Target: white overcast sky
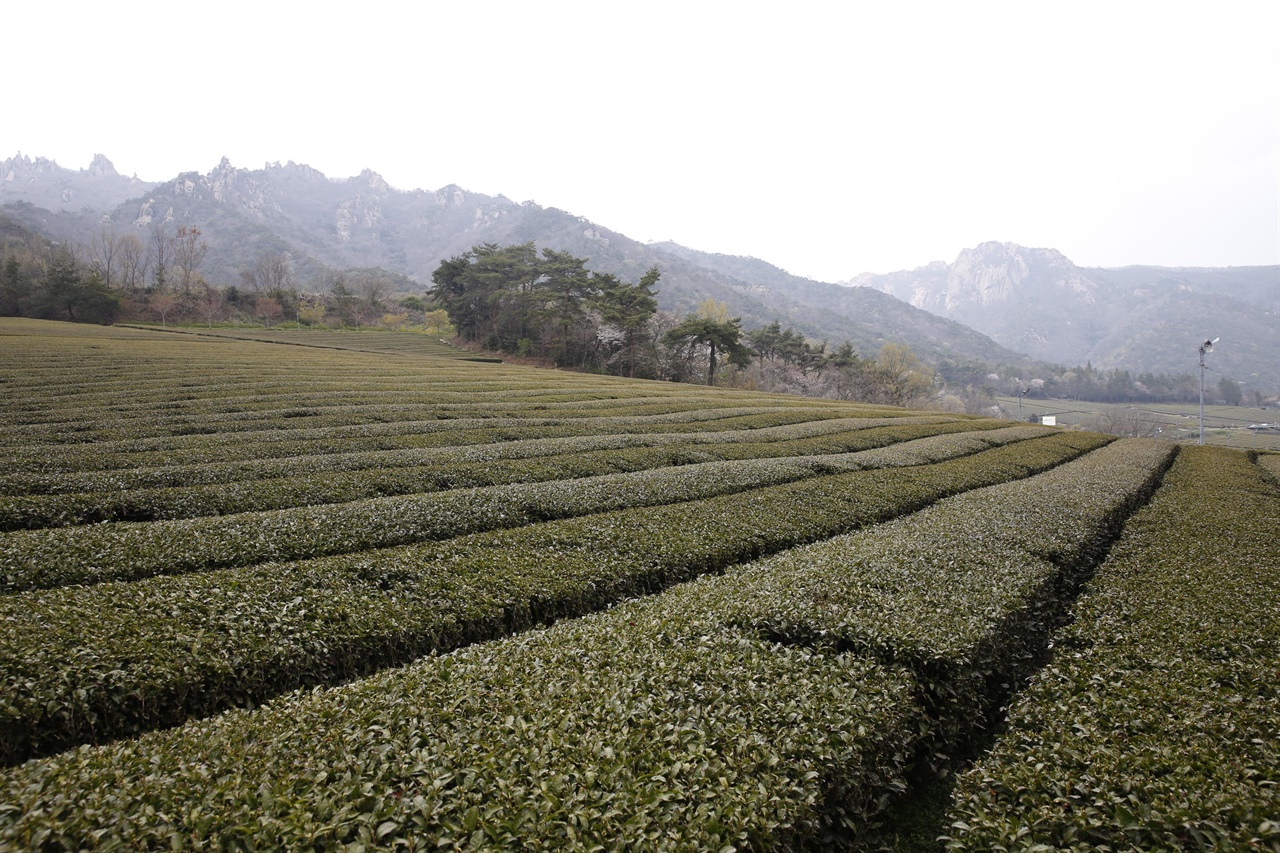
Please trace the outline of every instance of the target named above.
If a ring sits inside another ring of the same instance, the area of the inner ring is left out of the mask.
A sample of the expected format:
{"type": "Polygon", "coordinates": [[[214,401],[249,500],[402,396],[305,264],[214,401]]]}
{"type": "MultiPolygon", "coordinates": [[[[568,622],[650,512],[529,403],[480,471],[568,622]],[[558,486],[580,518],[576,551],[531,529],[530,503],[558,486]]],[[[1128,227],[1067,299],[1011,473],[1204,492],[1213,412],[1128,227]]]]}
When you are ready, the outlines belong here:
{"type": "Polygon", "coordinates": [[[292,160],[342,179],[370,167],[398,189],[461,187],[564,209],[642,241],[671,239],[699,250],[756,256],[796,273],[829,281],[920,266],[988,240],[1057,248],[1081,266],[1280,264],[1280,2],[1093,2],[1089,0],[997,2],[598,2],[360,2],[49,2],[8,3],[1,18],[0,156],[44,156],[81,169],[100,151],[123,173],[155,181],[213,168],[224,155],[245,169],[292,160]]]}

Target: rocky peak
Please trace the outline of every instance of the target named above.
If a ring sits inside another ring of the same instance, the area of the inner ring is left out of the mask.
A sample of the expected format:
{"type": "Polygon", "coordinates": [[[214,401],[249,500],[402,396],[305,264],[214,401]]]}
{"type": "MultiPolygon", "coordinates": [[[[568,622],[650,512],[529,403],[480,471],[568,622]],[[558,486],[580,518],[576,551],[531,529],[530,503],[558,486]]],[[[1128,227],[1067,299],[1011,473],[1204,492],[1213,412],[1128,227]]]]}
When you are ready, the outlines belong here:
{"type": "Polygon", "coordinates": [[[19,152],[15,157],[7,159],[0,166],[4,181],[12,183],[16,182],[38,180],[42,175],[61,169],[54,161],[38,156],[33,160],[19,152]]]}
{"type": "Polygon", "coordinates": [[[1029,277],[1030,267],[1017,244],[988,242],[971,249],[963,250],[949,268],[946,287],[945,308],[949,311],[967,303],[985,305],[1010,299],[1018,292],[1029,277]]]}
{"type": "Polygon", "coordinates": [[[374,194],[378,196],[385,196],[389,194],[391,188],[382,176],[366,167],[356,179],[374,194]]]}
{"type": "Polygon", "coordinates": [[[53,160],[42,157],[30,158],[19,152],[16,156],[0,162],[0,202],[23,201],[50,211],[81,211],[85,209],[109,209],[157,185],[122,176],[104,155],[96,153],[88,168],[70,169],[60,166],[53,160]]]}
{"type": "Polygon", "coordinates": [[[306,164],[300,163],[296,163],[290,159],[284,168],[289,171],[305,178],[310,179],[327,180],[324,174],[318,170],[306,164]]]}
{"type": "MultiPolygon", "coordinates": [[[[191,216],[190,207],[205,204],[210,200],[219,204],[233,206],[260,219],[279,208],[264,185],[254,176],[262,174],[236,168],[225,155],[216,166],[203,175],[197,172],[183,173],[156,189],[157,196],[162,194],[183,200],[170,202],[179,206],[181,216],[191,216]]],[[[155,215],[150,207],[158,203],[155,196],[142,200],[136,221],[143,224],[155,215]]],[[[171,211],[169,215],[176,216],[180,214],[171,211]]]]}
{"type": "Polygon", "coordinates": [[[434,201],[436,205],[441,207],[451,205],[455,207],[460,207],[464,204],[465,198],[465,192],[462,188],[455,184],[450,184],[434,192],[434,201]]]}
{"type": "Polygon", "coordinates": [[[103,175],[112,176],[118,176],[118,173],[110,160],[104,155],[99,153],[95,153],[94,157],[88,168],[88,174],[95,176],[103,175]]]}
{"type": "Polygon", "coordinates": [[[988,242],[961,252],[948,270],[945,300],[946,310],[951,311],[966,305],[987,305],[1022,298],[1044,298],[1046,290],[1058,292],[1059,296],[1067,296],[1073,301],[1089,305],[1096,303],[1096,283],[1057,250],[1049,248],[1027,248],[1011,242],[988,242]]]}
{"type": "Polygon", "coordinates": [[[218,164],[206,175],[205,179],[215,200],[224,201],[233,189],[239,177],[239,170],[235,168],[227,157],[223,156],[218,164]]]}

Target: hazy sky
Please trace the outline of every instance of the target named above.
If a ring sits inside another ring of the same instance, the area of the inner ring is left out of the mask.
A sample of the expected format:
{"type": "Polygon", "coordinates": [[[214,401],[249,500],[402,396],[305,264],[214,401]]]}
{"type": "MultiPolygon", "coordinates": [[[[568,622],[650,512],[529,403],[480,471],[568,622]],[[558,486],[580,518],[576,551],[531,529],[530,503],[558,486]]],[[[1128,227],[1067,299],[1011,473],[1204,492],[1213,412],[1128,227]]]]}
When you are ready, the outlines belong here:
{"type": "Polygon", "coordinates": [[[990,239],[1057,248],[1081,266],[1280,264],[1280,2],[802,2],[502,2],[218,3],[62,2],[9,4],[0,18],[4,95],[0,102],[0,160],[20,152],[81,169],[100,151],[123,173],[157,181],[214,167],[224,155],[240,168],[293,160],[340,179],[370,167],[399,189],[448,185],[564,209],[640,240],[672,240],[702,250],[760,257],[796,273],[829,280],[920,266],[990,239]]]}

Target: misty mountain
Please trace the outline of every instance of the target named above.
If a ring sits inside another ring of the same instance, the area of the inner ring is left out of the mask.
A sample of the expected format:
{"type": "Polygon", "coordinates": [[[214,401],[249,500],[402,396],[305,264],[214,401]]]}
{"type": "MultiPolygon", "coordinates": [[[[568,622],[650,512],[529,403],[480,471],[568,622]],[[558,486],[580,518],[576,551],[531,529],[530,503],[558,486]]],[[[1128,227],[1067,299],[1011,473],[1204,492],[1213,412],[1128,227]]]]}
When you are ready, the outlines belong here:
{"type": "Polygon", "coordinates": [[[965,250],[950,264],[939,261],[912,271],[861,275],[841,285],[794,276],[760,259],[705,253],[671,243],[644,244],[564,210],[471,192],[453,185],[436,190],[397,190],[370,169],[352,178],[331,179],[307,165],[274,163],[257,170],[237,168],[225,159],[207,173],[188,172],[156,185],[121,176],[100,154],[86,170],[65,169],[46,159],[18,157],[0,163],[0,214],[53,239],[87,241],[102,227],[135,234],[145,242],[154,228],[198,227],[210,246],[201,271],[210,282],[232,285],[264,252],[288,253],[299,288],[321,288],[327,271],[379,267],[426,288],[438,263],[482,243],[509,244],[529,241],[589,259],[588,267],[636,282],[651,265],[661,269],[659,304],[664,311],[689,312],[705,299],[721,301],[751,329],[777,320],[816,340],[851,341],[862,355],[873,355],[885,341],[903,342],[931,362],[1019,364],[1032,360],[1169,373],[1194,372],[1197,344],[1207,337],[1223,337],[1213,363],[1221,372],[1271,389],[1280,373],[1280,267],[1189,269],[1138,267],[1109,270],[1080,268],[1056,250],[992,242],[965,250]]]}
{"type": "Polygon", "coordinates": [[[960,323],[923,311],[903,311],[903,301],[871,288],[824,283],[793,275],[759,259],[701,252],[668,242],[653,244],[665,257],[682,260],[736,283],[734,296],[717,297],[733,306],[751,303],[754,310],[743,312],[746,327],[764,325],[775,319],[808,332],[812,337],[837,342],[850,339],[861,353],[874,355],[885,342],[908,342],[910,347],[931,362],[980,360],[992,364],[1018,364],[1027,361],[1025,356],[960,323]],[[850,334],[850,320],[857,323],[856,334],[850,334]]]}
{"type": "MultiPolygon", "coordinates": [[[[334,180],[303,164],[270,164],[259,170],[237,169],[225,159],[207,173],[187,172],[103,210],[58,208],[56,212],[25,205],[6,205],[3,212],[58,239],[89,240],[96,229],[107,227],[136,233],[144,242],[157,224],[173,230],[182,225],[198,227],[210,246],[201,271],[210,282],[238,284],[241,271],[263,252],[289,253],[299,285],[305,289],[327,270],[378,267],[408,277],[425,289],[438,263],[482,243],[509,244],[529,241],[589,259],[589,268],[636,282],[651,265],[661,269],[660,309],[681,313],[692,311],[705,299],[721,301],[751,329],[778,320],[813,338],[837,344],[849,339],[861,353],[873,356],[886,341],[903,342],[929,360],[1021,362],[1026,358],[965,327],[869,289],[821,283],[794,276],[762,261],[702,253],[672,244],[644,244],[567,211],[470,192],[453,185],[435,191],[394,189],[369,169],[354,178],[334,180]]],[[[46,169],[44,173],[66,184],[79,172],[46,169]]],[[[50,199],[49,191],[30,181],[30,199],[50,199]]]]}
{"type": "Polygon", "coordinates": [[[87,169],[75,170],[65,168],[43,157],[30,158],[19,155],[0,162],[0,206],[22,201],[48,212],[98,215],[153,189],[157,184],[142,181],[137,178],[121,176],[105,156],[97,153],[87,169]]]}
{"type": "Polygon", "coordinates": [[[1148,266],[1102,269],[1078,267],[1056,250],[990,242],[961,252],[953,263],[934,262],[917,270],[856,276],[849,284],[873,288],[940,316],[962,322],[1007,347],[1051,363],[1125,369],[1134,372],[1189,373],[1198,369],[1198,345],[1205,340],[1221,335],[1223,342],[1213,355],[1214,369],[1233,378],[1250,380],[1254,387],[1275,387],[1280,370],[1280,267],[1172,268],[1148,266]]]}

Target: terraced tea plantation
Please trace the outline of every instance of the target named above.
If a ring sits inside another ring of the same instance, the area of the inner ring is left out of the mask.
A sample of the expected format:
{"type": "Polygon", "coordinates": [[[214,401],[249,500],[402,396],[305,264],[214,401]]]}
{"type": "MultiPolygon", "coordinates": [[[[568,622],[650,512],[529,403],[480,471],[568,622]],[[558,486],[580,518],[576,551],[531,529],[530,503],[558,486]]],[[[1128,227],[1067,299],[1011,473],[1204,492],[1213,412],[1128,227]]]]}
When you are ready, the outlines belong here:
{"type": "Polygon", "coordinates": [[[1280,850],[1280,467],[1274,458],[950,415],[479,363],[446,346],[409,333],[203,333],[89,327],[0,319],[0,850],[786,850],[801,849],[1280,850]]]}

